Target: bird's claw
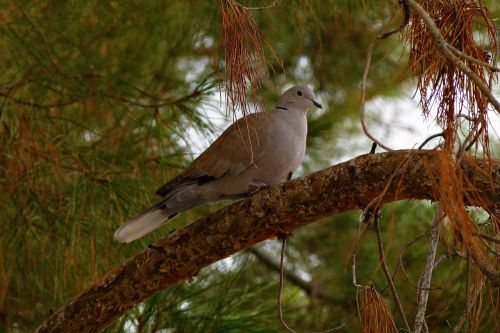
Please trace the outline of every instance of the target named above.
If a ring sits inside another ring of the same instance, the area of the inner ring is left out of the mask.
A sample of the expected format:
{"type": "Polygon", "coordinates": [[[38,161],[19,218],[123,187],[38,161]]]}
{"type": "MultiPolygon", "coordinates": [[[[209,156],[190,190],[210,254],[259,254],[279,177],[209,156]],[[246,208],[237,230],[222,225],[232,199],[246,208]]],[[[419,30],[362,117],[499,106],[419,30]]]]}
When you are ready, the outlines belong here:
{"type": "Polygon", "coordinates": [[[258,180],[254,180],[250,183],[249,190],[250,194],[253,194],[263,189],[269,188],[270,186],[270,184],[266,182],[258,180]]]}

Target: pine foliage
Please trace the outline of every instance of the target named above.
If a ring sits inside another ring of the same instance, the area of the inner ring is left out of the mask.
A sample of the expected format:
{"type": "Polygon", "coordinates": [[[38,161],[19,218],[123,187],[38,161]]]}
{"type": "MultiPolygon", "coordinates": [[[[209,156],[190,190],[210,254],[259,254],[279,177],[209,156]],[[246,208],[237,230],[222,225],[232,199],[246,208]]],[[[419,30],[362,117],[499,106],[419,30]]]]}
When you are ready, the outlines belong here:
{"type": "MultiPolygon", "coordinates": [[[[120,245],[112,239],[114,229],[156,200],[153,195],[156,188],[178,173],[231,121],[220,92],[225,82],[224,34],[219,1],[129,0],[105,1],[42,1],[10,0],[0,4],[0,247],[0,332],[24,332],[34,329],[54,310],[161,235],[186,224],[216,208],[205,207],[183,214],[168,226],[128,246],[120,245]]],[[[302,172],[323,167],[351,149],[346,143],[359,135],[353,125],[358,117],[359,85],[368,44],[379,31],[381,18],[396,17],[394,6],[381,1],[290,1],[271,6],[263,1],[239,1],[249,8],[256,25],[269,44],[262,51],[271,68],[258,93],[248,95],[248,106],[258,102],[256,95],[268,106],[286,86],[295,82],[312,84],[328,109],[311,114],[308,157],[302,172]]],[[[106,332],[281,332],[276,305],[277,274],[247,250],[200,272],[198,276],[155,295],[107,328],[106,332]]],[[[359,332],[358,308],[349,270],[352,240],[357,236],[358,211],[301,230],[290,240],[288,267],[329,298],[312,296],[296,285],[288,283],[284,295],[287,322],[301,331],[325,329],[347,322],[346,332],[359,332]]],[[[418,242],[400,254],[400,248],[431,227],[433,207],[428,203],[401,202],[385,207],[382,222],[389,267],[405,264],[396,281],[409,314],[415,312],[413,281],[417,280],[427,253],[427,242],[418,242]]],[[[439,255],[450,257],[435,272],[432,297],[428,312],[432,332],[445,331],[462,316],[466,284],[464,274],[470,275],[465,261],[453,257],[445,246],[439,248],[439,255]]],[[[376,47],[373,64],[384,58],[370,73],[367,97],[398,96],[409,72],[401,62],[407,55],[401,42],[395,39],[376,47]]],[[[397,324],[400,319],[393,307],[378,262],[376,238],[365,239],[358,252],[358,276],[364,281],[374,281],[379,304],[389,304],[397,324]]],[[[481,309],[476,305],[475,331],[499,330],[499,319],[491,314],[499,313],[498,288],[478,292],[488,305],[481,309]]],[[[267,241],[264,249],[279,256],[276,242],[267,241]]],[[[498,4],[488,4],[493,16],[500,14],[498,4]]]]}

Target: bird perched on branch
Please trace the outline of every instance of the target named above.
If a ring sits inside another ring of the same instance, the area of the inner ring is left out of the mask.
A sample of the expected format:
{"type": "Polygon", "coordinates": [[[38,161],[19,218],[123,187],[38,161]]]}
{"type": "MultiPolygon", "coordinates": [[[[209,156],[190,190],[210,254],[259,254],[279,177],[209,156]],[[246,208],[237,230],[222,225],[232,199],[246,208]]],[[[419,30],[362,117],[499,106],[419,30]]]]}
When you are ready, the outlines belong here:
{"type": "Polygon", "coordinates": [[[273,112],[261,112],[248,115],[238,120],[228,128],[183,172],[158,189],[156,194],[162,197],[161,201],[138,215],[116,230],[114,237],[118,241],[127,243],[139,238],[163,225],[179,213],[200,205],[225,199],[240,198],[262,188],[288,180],[303,160],[306,146],[307,124],[306,113],[312,106],[323,108],[315,99],[313,92],[306,86],[296,86],[287,90],[281,97],[273,112]]]}

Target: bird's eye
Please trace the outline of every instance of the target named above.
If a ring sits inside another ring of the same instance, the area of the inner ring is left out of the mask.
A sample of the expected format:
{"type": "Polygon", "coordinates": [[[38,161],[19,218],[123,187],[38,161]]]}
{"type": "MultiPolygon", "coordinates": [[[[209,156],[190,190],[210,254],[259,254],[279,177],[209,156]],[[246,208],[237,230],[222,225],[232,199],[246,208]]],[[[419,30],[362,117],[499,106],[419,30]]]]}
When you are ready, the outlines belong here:
{"type": "Polygon", "coordinates": [[[302,94],[302,91],[298,91],[297,94],[297,95],[302,96],[303,92],[302,94]]]}

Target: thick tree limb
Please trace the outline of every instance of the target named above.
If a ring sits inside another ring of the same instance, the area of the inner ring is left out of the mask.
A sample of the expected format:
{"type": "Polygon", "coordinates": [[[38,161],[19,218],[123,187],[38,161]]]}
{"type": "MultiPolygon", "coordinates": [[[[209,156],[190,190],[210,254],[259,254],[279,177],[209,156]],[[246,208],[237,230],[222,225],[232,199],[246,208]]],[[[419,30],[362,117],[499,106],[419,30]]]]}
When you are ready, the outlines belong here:
{"type": "MultiPolygon", "coordinates": [[[[102,280],[77,296],[53,314],[38,328],[36,332],[96,332],[151,295],[181,280],[194,276],[201,268],[266,239],[292,232],[297,228],[337,213],[365,206],[386,189],[380,204],[403,199],[437,199],[430,180],[427,175],[429,171],[438,168],[436,155],[439,151],[398,151],[386,153],[365,155],[295,180],[264,190],[249,198],[235,203],[197,221],[183,229],[162,238],[155,245],[165,251],[147,249],[107,274],[102,280]],[[395,180],[386,188],[389,177],[395,180]],[[404,163],[406,168],[399,167],[404,163]]],[[[466,190],[468,200],[467,204],[480,206],[491,211],[500,200],[500,161],[492,161],[492,178],[488,176],[489,164],[481,160],[469,158],[462,162],[463,170],[468,179],[466,190]]]]}

